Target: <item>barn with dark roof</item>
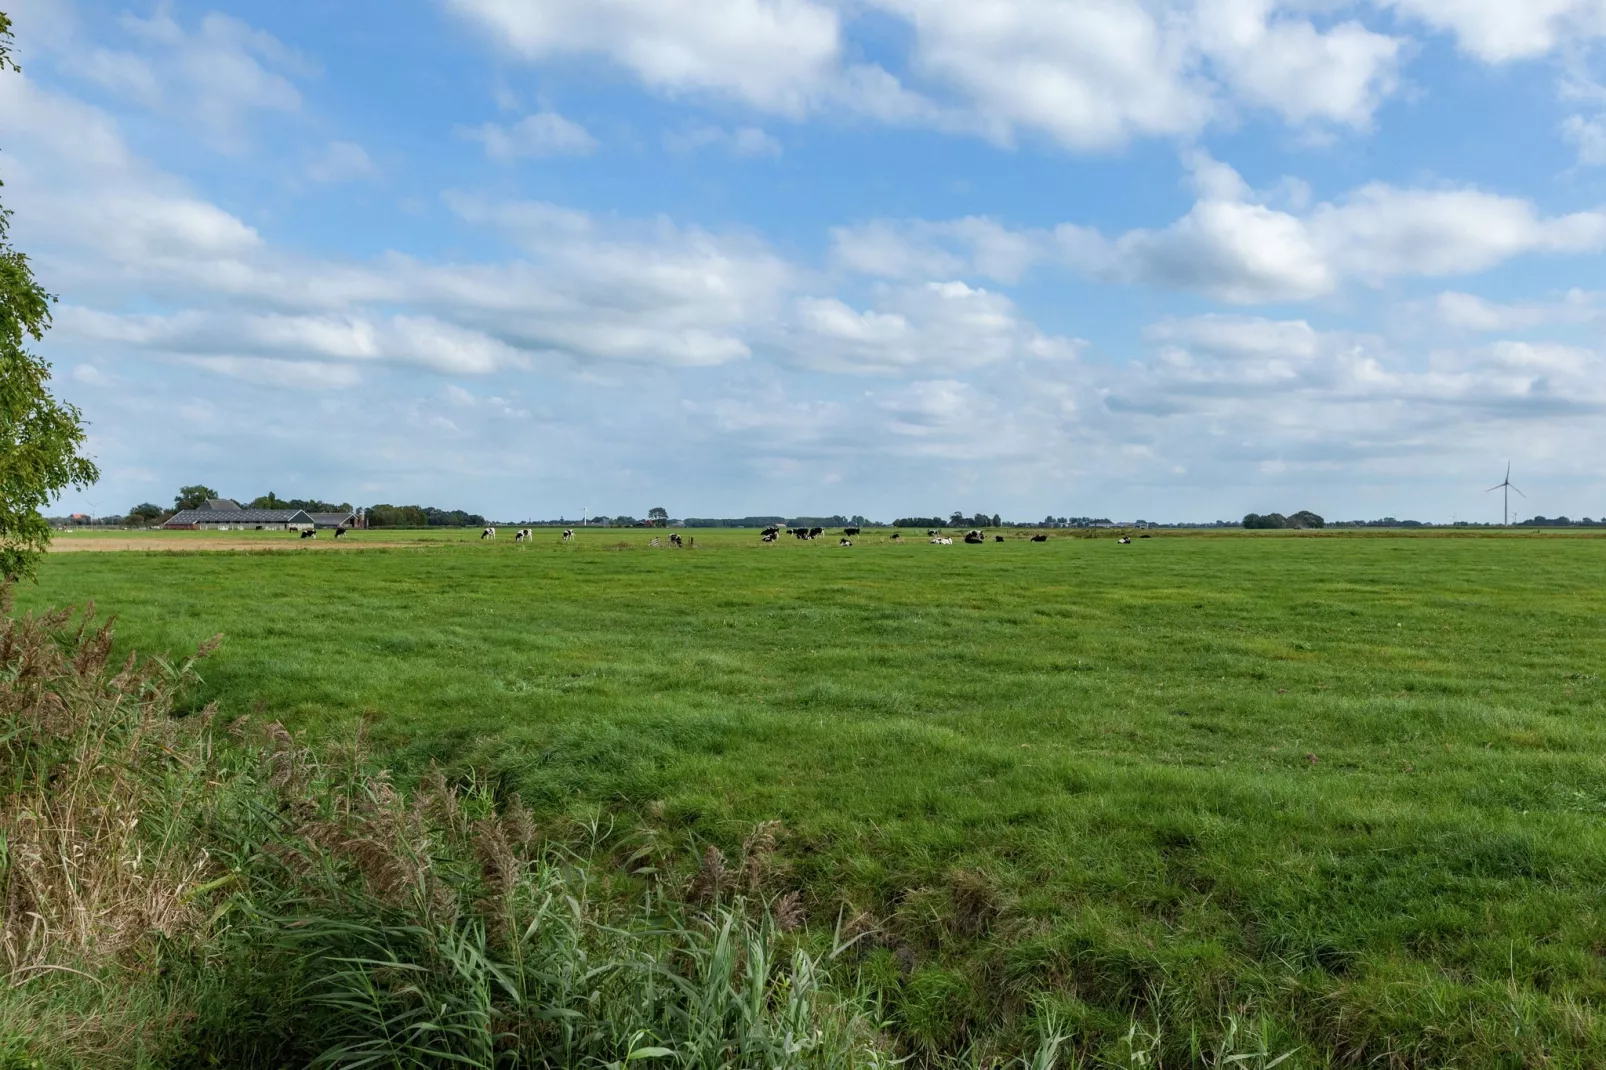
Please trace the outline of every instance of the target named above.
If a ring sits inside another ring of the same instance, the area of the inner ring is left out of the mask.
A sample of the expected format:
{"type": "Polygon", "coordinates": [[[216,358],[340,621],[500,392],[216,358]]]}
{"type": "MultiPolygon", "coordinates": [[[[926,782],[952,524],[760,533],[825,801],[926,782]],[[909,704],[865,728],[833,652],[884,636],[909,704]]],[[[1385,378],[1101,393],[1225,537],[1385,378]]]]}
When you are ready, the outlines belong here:
{"type": "Polygon", "coordinates": [[[303,510],[255,509],[242,507],[236,502],[226,499],[207,500],[201,508],[178,511],[163,526],[168,529],[209,530],[310,530],[317,526],[313,517],[303,510]]]}

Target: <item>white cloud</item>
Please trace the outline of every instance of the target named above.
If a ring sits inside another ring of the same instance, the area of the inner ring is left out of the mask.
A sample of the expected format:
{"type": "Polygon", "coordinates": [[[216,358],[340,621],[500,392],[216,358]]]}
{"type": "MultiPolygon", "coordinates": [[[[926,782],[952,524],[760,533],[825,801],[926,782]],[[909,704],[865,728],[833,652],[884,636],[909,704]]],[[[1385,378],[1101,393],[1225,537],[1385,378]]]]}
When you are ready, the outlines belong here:
{"type": "Polygon", "coordinates": [[[349,141],[333,141],[307,165],[306,175],[315,182],[334,183],[376,177],[379,171],[364,148],[359,144],[349,141]]]}
{"type": "Polygon", "coordinates": [[[61,60],[62,67],[120,97],[154,110],[196,121],[217,146],[234,151],[244,145],[246,121],[255,112],[298,112],[303,101],[290,76],[309,76],[313,70],[300,56],[269,34],[231,17],[213,12],[204,16],[192,31],[185,28],[163,7],[147,19],[125,13],[118,23],[135,48],[115,49],[79,41],[63,41],[61,60]]]}
{"type": "Polygon", "coordinates": [[[671,152],[685,154],[713,147],[720,148],[734,156],[751,158],[764,156],[779,157],[784,151],[780,141],[759,127],[742,127],[732,130],[706,124],[695,124],[682,129],[666,131],[663,136],[664,145],[671,152]]]}
{"type": "Polygon", "coordinates": [[[1437,30],[1455,34],[1462,49],[1487,62],[1500,63],[1543,56],[1570,42],[1606,34],[1606,4],[1599,0],[1371,0],[1376,4],[1416,19],[1437,30]]]}
{"type": "Polygon", "coordinates": [[[1321,122],[1365,127],[1379,103],[1395,90],[1403,43],[1350,20],[1322,29],[1280,0],[1189,0],[1175,4],[1141,0],[865,0],[865,6],[906,23],[911,38],[907,64],[922,89],[912,89],[880,66],[851,62],[838,5],[817,0],[715,0],[679,8],[647,0],[444,0],[524,58],[537,61],[573,54],[602,56],[656,90],[672,94],[703,92],[724,95],[765,111],[800,118],[815,111],[835,111],[895,124],[928,126],[1010,142],[1026,131],[1078,150],[1109,150],[1135,137],[1191,135],[1228,111],[1231,100],[1277,113],[1294,124],[1321,122]]]}
{"type": "Polygon", "coordinates": [[[1599,296],[1574,289],[1557,301],[1533,303],[1498,303],[1473,294],[1451,291],[1440,293],[1432,304],[1434,319],[1440,324],[1453,330],[1492,333],[1532,328],[1553,324],[1579,324],[1593,322],[1600,317],[1599,296]]]}
{"type": "Polygon", "coordinates": [[[1244,102],[1277,112],[1293,123],[1327,121],[1352,126],[1367,126],[1380,102],[1396,90],[1403,40],[1371,31],[1353,19],[1320,32],[1310,21],[1276,11],[1276,0],[1199,0],[1196,16],[1200,44],[1226,82],[1244,102]]]}
{"type": "Polygon", "coordinates": [[[962,274],[1011,283],[1018,281],[1032,266],[1054,255],[1054,237],[1047,231],[1015,230],[987,217],[969,217],[952,221],[874,221],[860,225],[831,228],[832,259],[839,267],[856,273],[886,278],[944,278],[962,274]]]}
{"type": "Polygon", "coordinates": [[[1606,166],[1606,116],[1596,116],[1589,118],[1577,114],[1566,117],[1561,126],[1562,135],[1576,148],[1579,165],[1587,167],[1606,166]]]}
{"type": "Polygon", "coordinates": [[[838,16],[830,6],[808,0],[702,0],[694,4],[668,4],[655,0],[446,0],[448,6],[477,22],[505,46],[528,59],[540,60],[567,53],[596,54],[631,72],[649,86],[669,92],[712,91],[727,94],[767,110],[801,115],[811,95],[829,78],[841,51],[838,16]]]}
{"type": "Polygon", "coordinates": [[[510,126],[488,123],[476,128],[465,128],[464,135],[483,142],[488,156],[493,159],[508,160],[524,157],[543,157],[569,155],[591,155],[598,146],[596,139],[582,126],[554,112],[541,112],[527,116],[510,126]]]}
{"type": "Polygon", "coordinates": [[[1069,4],[1054,0],[937,0],[876,0],[877,5],[906,18],[916,35],[910,63],[922,77],[953,92],[999,139],[1009,139],[1018,127],[1039,131],[1074,149],[1102,149],[1120,145],[1132,136],[1188,134],[1201,128],[1215,111],[1210,84],[1193,72],[1190,43],[1135,0],[1087,0],[1069,4]]]}
{"type": "Polygon", "coordinates": [[[957,282],[935,283],[886,289],[880,293],[879,307],[860,311],[837,298],[804,297],[797,303],[796,324],[786,341],[794,360],[808,368],[847,373],[951,373],[1014,359],[1063,359],[1074,357],[1082,342],[1045,335],[1021,316],[1008,297],[957,282]]]}

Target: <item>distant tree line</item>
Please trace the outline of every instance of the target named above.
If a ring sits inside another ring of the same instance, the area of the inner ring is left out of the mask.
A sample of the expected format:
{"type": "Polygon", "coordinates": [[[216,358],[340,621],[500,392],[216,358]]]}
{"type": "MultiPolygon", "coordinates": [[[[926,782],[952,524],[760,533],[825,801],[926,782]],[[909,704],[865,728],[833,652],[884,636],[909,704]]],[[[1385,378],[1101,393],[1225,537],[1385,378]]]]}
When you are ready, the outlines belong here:
{"type": "Polygon", "coordinates": [[[1287,516],[1277,513],[1263,515],[1251,513],[1246,515],[1241,523],[1245,529],[1314,529],[1326,527],[1326,522],[1322,517],[1308,510],[1303,510],[1287,516]]]}
{"type": "Polygon", "coordinates": [[[484,527],[487,522],[484,516],[460,510],[450,510],[414,505],[402,505],[379,504],[368,507],[366,514],[369,527],[484,527]]]}

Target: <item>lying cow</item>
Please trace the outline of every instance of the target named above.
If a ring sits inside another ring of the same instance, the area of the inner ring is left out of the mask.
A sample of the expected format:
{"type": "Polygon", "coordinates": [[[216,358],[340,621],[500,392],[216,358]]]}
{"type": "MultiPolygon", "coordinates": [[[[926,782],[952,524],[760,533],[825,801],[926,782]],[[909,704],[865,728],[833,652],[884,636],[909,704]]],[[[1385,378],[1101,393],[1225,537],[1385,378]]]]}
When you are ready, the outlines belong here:
{"type": "Polygon", "coordinates": [[[986,542],[985,535],[979,530],[971,530],[964,535],[964,542],[967,544],[982,544],[986,542]]]}
{"type": "Polygon", "coordinates": [[[301,530],[298,537],[302,539],[315,538],[317,533],[313,530],[301,530]]]}
{"type": "Polygon", "coordinates": [[[1048,541],[1048,535],[1039,533],[1041,534],[1032,535],[1030,541],[1040,543],[1048,541]]]}
{"type": "Polygon", "coordinates": [[[948,546],[953,544],[953,539],[950,537],[934,537],[929,540],[931,545],[937,545],[948,546]]]}
{"type": "Polygon", "coordinates": [[[839,546],[844,547],[851,547],[853,544],[851,540],[845,537],[844,537],[839,540],[839,546]]]}

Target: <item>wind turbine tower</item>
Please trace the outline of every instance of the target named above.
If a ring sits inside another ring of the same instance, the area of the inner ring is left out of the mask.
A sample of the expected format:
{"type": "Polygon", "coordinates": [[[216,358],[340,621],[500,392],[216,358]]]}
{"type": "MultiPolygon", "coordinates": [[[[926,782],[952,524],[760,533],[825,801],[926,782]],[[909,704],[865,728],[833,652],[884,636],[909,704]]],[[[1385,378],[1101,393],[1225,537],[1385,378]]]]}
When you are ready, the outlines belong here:
{"type": "Polygon", "coordinates": [[[1486,493],[1495,490],[1503,490],[1503,526],[1509,526],[1509,492],[1514,490],[1522,497],[1527,497],[1509,481],[1511,466],[1509,460],[1504,482],[1488,489],[1486,493]]]}

